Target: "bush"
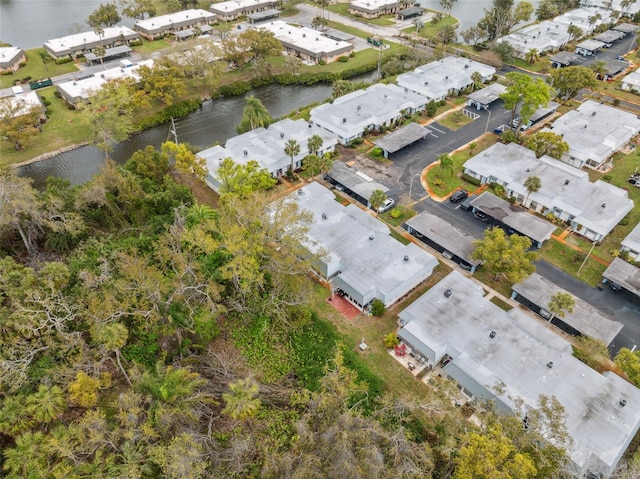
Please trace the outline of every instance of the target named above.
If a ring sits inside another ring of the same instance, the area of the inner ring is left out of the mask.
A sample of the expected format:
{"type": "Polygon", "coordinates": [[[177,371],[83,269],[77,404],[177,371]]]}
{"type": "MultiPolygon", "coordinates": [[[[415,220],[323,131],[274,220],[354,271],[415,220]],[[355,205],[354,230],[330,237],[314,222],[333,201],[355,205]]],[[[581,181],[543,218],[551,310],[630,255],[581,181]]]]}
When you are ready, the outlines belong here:
{"type": "Polygon", "coordinates": [[[610,182],[612,178],[612,176],[607,174],[605,175],[603,175],[602,180],[605,181],[610,182]]]}
{"type": "Polygon", "coordinates": [[[383,340],[384,342],[384,346],[389,349],[395,348],[399,343],[398,336],[394,333],[396,332],[391,332],[386,335],[385,335],[383,340]]]}
{"type": "Polygon", "coordinates": [[[319,60],[318,63],[318,65],[326,65],[326,62],[323,60],[319,60]]]}
{"type": "Polygon", "coordinates": [[[437,111],[437,106],[435,102],[434,101],[430,101],[426,106],[425,113],[426,111],[427,116],[431,117],[435,116],[435,115],[437,111]]]}
{"type": "Polygon", "coordinates": [[[371,151],[371,155],[374,157],[378,158],[383,156],[383,151],[381,148],[377,147],[376,147],[371,151]]]}
{"type": "Polygon", "coordinates": [[[65,58],[60,58],[55,60],[55,63],[59,65],[69,63],[73,61],[74,60],[70,57],[63,57],[65,58]]]}
{"type": "Polygon", "coordinates": [[[469,175],[465,173],[461,173],[461,178],[467,182],[472,184],[476,186],[481,186],[481,180],[480,180],[469,175]]]}
{"type": "Polygon", "coordinates": [[[377,298],[375,298],[372,303],[371,310],[372,315],[377,317],[381,317],[385,312],[386,308],[383,302],[377,298]]]}
{"type": "Polygon", "coordinates": [[[364,141],[365,140],[361,137],[356,137],[352,142],[353,145],[361,145],[364,141]]]}
{"type": "Polygon", "coordinates": [[[24,77],[21,81],[24,83],[26,83],[33,79],[32,78],[31,76],[28,76],[24,77]]]}
{"type": "Polygon", "coordinates": [[[337,59],[338,62],[344,63],[348,62],[348,58],[349,59],[347,56],[342,56],[337,59]]]}
{"type": "Polygon", "coordinates": [[[402,211],[398,208],[393,208],[390,212],[389,214],[391,218],[395,219],[399,218],[402,214],[402,211]]]}
{"type": "Polygon", "coordinates": [[[219,88],[218,92],[223,96],[235,96],[243,94],[251,90],[251,84],[245,81],[240,81],[229,85],[224,85],[219,88]]]}
{"type": "Polygon", "coordinates": [[[198,109],[201,105],[201,101],[198,99],[192,99],[180,102],[167,107],[162,111],[141,120],[137,127],[141,130],[147,129],[167,122],[171,120],[171,118],[182,118],[187,116],[192,112],[198,109]]]}
{"type": "Polygon", "coordinates": [[[133,40],[129,42],[129,46],[132,47],[142,46],[143,44],[143,40],[141,39],[137,39],[139,40],[133,40]]]}

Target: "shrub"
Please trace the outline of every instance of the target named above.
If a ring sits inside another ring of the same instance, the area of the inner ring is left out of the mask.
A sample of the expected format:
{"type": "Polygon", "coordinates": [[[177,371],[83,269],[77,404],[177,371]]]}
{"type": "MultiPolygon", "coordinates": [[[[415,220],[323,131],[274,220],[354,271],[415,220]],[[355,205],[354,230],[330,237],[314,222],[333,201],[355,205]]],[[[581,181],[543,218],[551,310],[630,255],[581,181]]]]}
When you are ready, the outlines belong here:
{"type": "Polygon", "coordinates": [[[438,101],[438,106],[440,106],[441,107],[446,105],[446,99],[445,99],[438,101]]]}
{"type": "Polygon", "coordinates": [[[386,335],[385,335],[383,340],[384,342],[384,346],[389,349],[395,348],[399,343],[398,336],[394,333],[396,332],[391,332],[386,335]]]}
{"type": "Polygon", "coordinates": [[[245,81],[240,81],[229,85],[224,85],[219,88],[219,93],[223,96],[233,96],[240,95],[247,92],[251,90],[251,84],[245,81]]]}
{"type": "Polygon", "coordinates": [[[143,44],[143,40],[141,39],[137,39],[139,40],[133,40],[129,42],[129,46],[132,47],[142,46],[143,44]]]}
{"type": "Polygon", "coordinates": [[[326,65],[326,62],[323,60],[319,60],[318,63],[318,65],[326,65]]]}
{"type": "Polygon", "coordinates": [[[380,317],[384,314],[386,309],[384,303],[385,302],[383,302],[377,298],[375,298],[372,303],[371,308],[371,312],[373,316],[380,317]]]}
{"type": "Polygon", "coordinates": [[[437,106],[435,102],[434,101],[430,101],[426,106],[425,113],[426,111],[427,116],[431,117],[435,116],[435,115],[437,111],[437,106]]]}
{"type": "Polygon", "coordinates": [[[467,182],[477,186],[481,186],[481,180],[473,177],[465,173],[461,173],[461,178],[467,182]]]}
{"type": "Polygon", "coordinates": [[[20,62],[19,64],[19,68],[21,68],[25,67],[27,63],[23,61],[24,62],[20,62]]]}
{"type": "Polygon", "coordinates": [[[352,142],[353,145],[361,145],[364,141],[365,140],[361,137],[356,137],[352,142]]]}
{"type": "Polygon", "coordinates": [[[607,174],[605,175],[603,175],[602,180],[605,181],[610,182],[612,178],[612,176],[607,174]]]}
{"type": "Polygon", "coordinates": [[[395,219],[399,218],[402,214],[402,211],[398,208],[393,208],[390,212],[389,214],[391,218],[395,219]]]}
{"type": "Polygon", "coordinates": [[[59,65],[69,63],[73,61],[74,60],[70,57],[63,57],[65,58],[60,58],[55,60],[55,63],[59,65]]]}
{"type": "Polygon", "coordinates": [[[377,147],[376,147],[371,151],[371,155],[374,157],[382,157],[383,155],[383,151],[381,148],[377,147]]]}
{"type": "Polygon", "coordinates": [[[337,59],[338,62],[344,63],[348,62],[348,58],[349,59],[347,56],[342,56],[337,59]]]}
{"type": "Polygon", "coordinates": [[[25,77],[21,80],[24,84],[25,83],[29,82],[32,78],[31,76],[27,76],[25,77]]]}

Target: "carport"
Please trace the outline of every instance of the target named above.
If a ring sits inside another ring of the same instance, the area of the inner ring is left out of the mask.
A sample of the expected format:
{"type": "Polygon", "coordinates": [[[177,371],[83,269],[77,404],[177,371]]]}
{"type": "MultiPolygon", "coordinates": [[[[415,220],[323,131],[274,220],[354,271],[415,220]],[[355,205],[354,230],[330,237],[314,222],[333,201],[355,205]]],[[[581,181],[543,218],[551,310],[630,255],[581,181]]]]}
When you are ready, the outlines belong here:
{"type": "Polygon", "coordinates": [[[92,66],[96,62],[101,61],[109,61],[114,59],[123,57],[130,56],[132,50],[129,46],[125,45],[122,45],[110,48],[106,48],[102,57],[97,56],[96,54],[92,52],[85,54],[85,58],[88,64],[92,66]]]}
{"type": "Polygon", "coordinates": [[[591,39],[588,39],[576,45],[576,53],[585,56],[589,56],[593,54],[605,46],[605,44],[599,41],[591,39]]]}
{"type": "Polygon", "coordinates": [[[249,22],[253,24],[261,22],[267,20],[277,18],[280,16],[280,11],[276,9],[269,9],[263,11],[247,14],[247,18],[249,22]]]}
{"type": "Polygon", "coordinates": [[[487,110],[494,101],[498,100],[500,95],[506,91],[507,87],[498,83],[494,83],[468,95],[467,106],[475,106],[479,110],[483,109],[487,110]]]}
{"type": "Polygon", "coordinates": [[[537,247],[541,247],[543,242],[550,238],[556,228],[555,225],[528,212],[522,207],[516,206],[489,192],[486,191],[470,202],[474,212],[478,210],[492,217],[513,229],[518,233],[528,237],[532,240],[537,247]]]}
{"type": "Polygon", "coordinates": [[[570,66],[578,62],[580,58],[575,54],[570,52],[562,51],[549,57],[553,68],[560,68],[570,66]]]}
{"type": "Polygon", "coordinates": [[[418,6],[413,6],[397,11],[396,16],[399,20],[404,20],[415,17],[421,16],[424,10],[424,9],[418,6]]]}
{"type": "MultiPolygon", "coordinates": [[[[608,346],[615,338],[624,325],[618,321],[610,319],[598,309],[580,298],[573,296],[575,303],[573,312],[565,312],[564,317],[551,316],[550,322],[564,331],[573,335],[584,335],[602,341],[608,346]]],[[[551,297],[558,292],[567,292],[536,273],[512,287],[513,292],[511,297],[539,314],[541,309],[548,313],[551,297]]]]}
{"type": "Polygon", "coordinates": [[[624,37],[625,35],[623,32],[614,30],[608,30],[598,34],[595,38],[595,40],[599,41],[605,44],[605,48],[610,48],[614,42],[624,37]]]}
{"type": "Polygon", "coordinates": [[[476,238],[467,233],[456,228],[448,222],[435,215],[425,211],[407,221],[403,226],[411,234],[458,264],[464,269],[473,273],[480,264],[479,261],[471,259],[471,255],[475,247],[474,242],[476,238]]]}
{"type": "Polygon", "coordinates": [[[367,207],[371,207],[369,200],[374,190],[381,190],[386,193],[388,188],[359,171],[351,168],[341,161],[334,161],[331,171],[324,177],[329,183],[350,196],[367,207]]]}
{"type": "Polygon", "coordinates": [[[408,125],[404,126],[380,139],[373,142],[374,145],[382,149],[385,158],[388,158],[390,154],[394,153],[414,143],[427,137],[431,132],[430,130],[415,123],[409,123],[408,125]]]}
{"type": "Polygon", "coordinates": [[[614,77],[624,71],[629,65],[626,61],[614,59],[606,59],[604,67],[606,71],[603,78],[605,81],[610,79],[614,77]]]}
{"type": "Polygon", "coordinates": [[[636,267],[625,261],[616,257],[603,274],[604,282],[611,282],[620,286],[640,298],[640,268],[636,267]]]}

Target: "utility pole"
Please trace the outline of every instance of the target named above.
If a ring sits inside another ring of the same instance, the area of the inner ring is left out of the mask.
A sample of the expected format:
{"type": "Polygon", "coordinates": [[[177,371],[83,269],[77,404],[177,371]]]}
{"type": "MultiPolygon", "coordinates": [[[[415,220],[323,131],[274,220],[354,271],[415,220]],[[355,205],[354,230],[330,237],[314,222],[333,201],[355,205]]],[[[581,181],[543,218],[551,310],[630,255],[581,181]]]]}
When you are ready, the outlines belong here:
{"type": "Polygon", "coordinates": [[[581,265],[577,271],[576,275],[579,275],[581,270],[584,266],[589,258],[597,242],[595,239],[592,243],[592,245],[589,251],[581,265]]]}

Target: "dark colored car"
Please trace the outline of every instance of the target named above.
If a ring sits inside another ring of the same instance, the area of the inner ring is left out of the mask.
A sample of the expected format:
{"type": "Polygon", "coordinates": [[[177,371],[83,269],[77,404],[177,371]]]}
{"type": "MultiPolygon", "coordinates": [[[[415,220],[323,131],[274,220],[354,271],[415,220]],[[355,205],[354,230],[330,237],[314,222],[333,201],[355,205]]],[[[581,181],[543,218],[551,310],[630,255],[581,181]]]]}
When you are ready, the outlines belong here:
{"type": "Polygon", "coordinates": [[[456,203],[457,203],[467,198],[469,194],[467,191],[463,190],[457,190],[449,198],[451,202],[456,203]]]}
{"type": "Polygon", "coordinates": [[[487,220],[487,214],[479,210],[477,210],[474,214],[477,220],[478,219],[483,221],[487,220]]]}
{"type": "Polygon", "coordinates": [[[466,211],[468,211],[472,209],[471,201],[477,197],[477,196],[479,196],[474,194],[467,197],[462,203],[460,207],[462,209],[466,211]]]}

